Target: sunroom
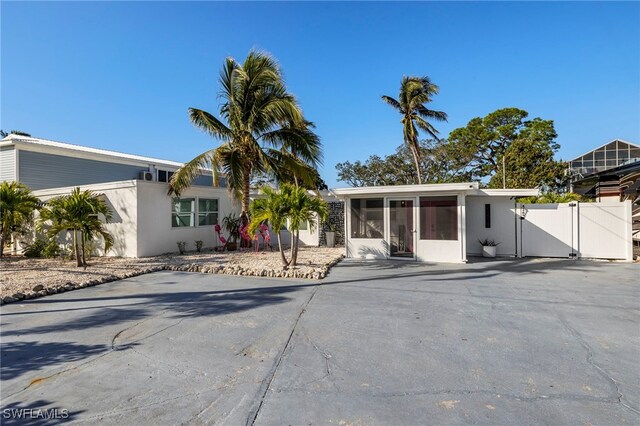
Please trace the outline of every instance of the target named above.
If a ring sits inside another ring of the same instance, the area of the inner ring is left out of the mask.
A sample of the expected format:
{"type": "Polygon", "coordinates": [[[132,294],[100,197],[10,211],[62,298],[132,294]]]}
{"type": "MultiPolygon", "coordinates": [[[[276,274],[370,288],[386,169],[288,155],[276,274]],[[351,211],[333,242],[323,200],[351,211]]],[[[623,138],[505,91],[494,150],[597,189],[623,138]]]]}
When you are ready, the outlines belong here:
{"type": "MultiPolygon", "coordinates": [[[[475,197],[474,207],[482,205],[483,209],[473,207],[473,215],[486,215],[484,207],[487,203],[506,212],[497,211],[493,214],[507,213],[514,217],[515,210],[515,196],[536,195],[538,190],[480,190],[478,182],[462,183],[387,186],[334,189],[332,193],[345,201],[345,234],[346,256],[350,258],[373,259],[390,259],[429,262],[467,262],[467,235],[477,235],[480,230],[468,230],[468,224],[474,225],[483,221],[467,220],[467,196],[475,197]],[[494,203],[499,200],[504,202],[494,203]]],[[[503,223],[494,223],[494,227],[502,227],[506,233],[514,230],[513,220],[503,223]]]]}

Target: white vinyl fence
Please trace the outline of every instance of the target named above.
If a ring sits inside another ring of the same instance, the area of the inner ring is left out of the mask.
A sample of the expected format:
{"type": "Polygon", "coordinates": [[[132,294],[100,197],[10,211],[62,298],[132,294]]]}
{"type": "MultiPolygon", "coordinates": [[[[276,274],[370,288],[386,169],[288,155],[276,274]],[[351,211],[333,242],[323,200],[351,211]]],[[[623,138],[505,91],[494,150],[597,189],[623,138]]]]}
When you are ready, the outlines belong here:
{"type": "Polygon", "coordinates": [[[536,204],[519,204],[518,208],[521,219],[518,229],[518,252],[520,256],[561,257],[615,259],[632,261],[632,224],[631,201],[624,202],[590,203],[536,204]]]}

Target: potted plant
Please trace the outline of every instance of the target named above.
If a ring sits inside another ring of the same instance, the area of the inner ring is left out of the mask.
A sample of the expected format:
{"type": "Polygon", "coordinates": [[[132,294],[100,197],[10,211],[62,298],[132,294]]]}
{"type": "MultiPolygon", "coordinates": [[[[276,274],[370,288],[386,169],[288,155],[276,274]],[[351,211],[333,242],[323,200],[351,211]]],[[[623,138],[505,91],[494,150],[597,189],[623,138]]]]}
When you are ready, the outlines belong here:
{"type": "Polygon", "coordinates": [[[222,225],[225,230],[229,233],[228,241],[226,247],[228,251],[233,251],[237,250],[237,241],[240,237],[240,233],[241,217],[237,216],[233,213],[231,213],[222,219],[222,225]]]}
{"type": "Polygon", "coordinates": [[[487,238],[486,238],[482,240],[478,240],[479,242],[482,246],[482,253],[483,257],[487,257],[492,258],[496,257],[496,253],[497,247],[500,243],[493,240],[491,240],[487,238]]]}
{"type": "Polygon", "coordinates": [[[335,224],[331,223],[328,224],[329,230],[325,231],[326,241],[326,245],[331,248],[335,247],[336,226],[335,224]]]}

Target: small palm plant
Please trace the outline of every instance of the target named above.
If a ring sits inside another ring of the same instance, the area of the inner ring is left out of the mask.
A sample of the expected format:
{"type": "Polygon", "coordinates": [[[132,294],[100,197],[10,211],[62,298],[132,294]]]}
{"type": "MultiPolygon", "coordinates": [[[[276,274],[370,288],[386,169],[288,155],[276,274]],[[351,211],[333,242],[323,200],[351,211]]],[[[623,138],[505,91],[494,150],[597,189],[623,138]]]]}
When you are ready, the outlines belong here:
{"type": "Polygon", "coordinates": [[[420,168],[420,160],[421,156],[419,138],[418,140],[419,128],[437,140],[438,131],[427,120],[447,121],[447,113],[440,111],[435,111],[429,109],[424,105],[432,101],[432,97],[439,92],[439,87],[431,82],[428,76],[420,77],[409,77],[405,76],[402,80],[398,100],[388,96],[382,96],[382,100],[399,112],[402,116],[401,122],[403,126],[403,131],[404,141],[411,150],[415,164],[418,183],[422,183],[422,178],[420,168]]]}
{"type": "Polygon", "coordinates": [[[10,240],[12,233],[17,231],[23,225],[31,220],[33,213],[38,207],[40,200],[32,194],[30,189],[26,185],[12,181],[13,182],[3,181],[0,185],[0,256],[2,256],[6,242],[10,240]]]}
{"type": "Polygon", "coordinates": [[[108,251],[113,244],[113,237],[105,230],[104,225],[99,216],[103,216],[107,223],[112,219],[112,212],[100,195],[87,190],[82,192],[79,188],[75,188],[70,195],[58,197],[48,201],[46,206],[41,212],[41,223],[50,222],[47,233],[50,238],[55,238],[60,232],[71,230],[73,235],[74,255],[78,267],[87,267],[84,247],[86,242],[92,240],[99,234],[104,240],[104,253],[108,251]]]}
{"type": "Polygon", "coordinates": [[[251,214],[252,220],[249,227],[249,233],[254,234],[265,221],[269,222],[276,233],[281,258],[284,269],[297,264],[299,230],[301,225],[305,221],[309,221],[311,232],[316,228],[316,216],[321,220],[325,220],[328,216],[328,205],[319,197],[310,195],[307,189],[284,183],[278,191],[266,186],[262,190],[265,198],[255,199],[251,205],[251,214]],[[287,260],[281,240],[281,229],[286,225],[288,220],[291,234],[291,258],[287,260]]]}

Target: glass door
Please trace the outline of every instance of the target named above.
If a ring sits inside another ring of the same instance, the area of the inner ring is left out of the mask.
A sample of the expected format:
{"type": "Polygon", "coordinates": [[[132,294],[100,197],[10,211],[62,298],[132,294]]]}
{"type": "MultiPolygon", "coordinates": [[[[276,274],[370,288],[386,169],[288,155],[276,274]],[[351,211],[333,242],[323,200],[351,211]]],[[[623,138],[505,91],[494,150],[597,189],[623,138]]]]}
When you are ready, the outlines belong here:
{"type": "Polygon", "coordinates": [[[389,201],[389,227],[390,257],[395,258],[415,259],[415,226],[414,209],[415,199],[395,199],[389,201]]]}

